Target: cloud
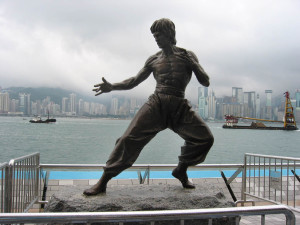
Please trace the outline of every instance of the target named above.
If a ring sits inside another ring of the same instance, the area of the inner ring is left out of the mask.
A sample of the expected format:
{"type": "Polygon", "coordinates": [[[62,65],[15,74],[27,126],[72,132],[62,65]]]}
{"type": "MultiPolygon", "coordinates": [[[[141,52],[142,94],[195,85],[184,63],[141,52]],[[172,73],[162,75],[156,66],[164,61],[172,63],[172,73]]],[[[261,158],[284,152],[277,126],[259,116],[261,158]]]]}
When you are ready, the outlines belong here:
{"type": "MultiPolygon", "coordinates": [[[[80,0],[44,1],[33,0],[25,1],[9,0],[0,2],[0,78],[2,87],[17,86],[42,86],[61,87],[83,92],[92,95],[91,90],[94,84],[101,81],[101,77],[105,76],[110,82],[118,82],[136,74],[150,55],[158,51],[149,29],[154,20],[164,17],[172,19],[176,26],[178,46],[194,51],[204,69],[211,76],[211,87],[217,96],[230,95],[232,86],[241,86],[246,91],[253,91],[262,92],[266,89],[272,89],[279,93],[288,89],[292,91],[300,86],[298,76],[300,69],[299,58],[300,46],[299,42],[300,36],[299,26],[300,20],[300,3],[294,0],[280,1],[222,1],[218,0],[182,1],[177,0],[157,1],[139,1],[135,0],[119,1],[84,1],[80,0]]],[[[143,84],[129,92],[147,96],[154,90],[155,82],[153,78],[149,78],[143,84]]],[[[187,92],[189,98],[194,98],[198,85],[197,80],[193,78],[187,92]]]]}

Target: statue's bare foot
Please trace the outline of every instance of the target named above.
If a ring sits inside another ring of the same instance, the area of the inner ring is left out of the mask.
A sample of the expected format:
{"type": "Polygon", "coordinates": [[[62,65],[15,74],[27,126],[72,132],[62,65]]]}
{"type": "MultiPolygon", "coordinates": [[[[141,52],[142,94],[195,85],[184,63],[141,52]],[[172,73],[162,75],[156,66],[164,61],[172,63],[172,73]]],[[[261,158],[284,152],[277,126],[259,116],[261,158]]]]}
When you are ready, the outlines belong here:
{"type": "Polygon", "coordinates": [[[98,183],[91,187],[91,188],[84,190],[83,194],[87,196],[97,195],[98,194],[107,192],[106,191],[106,185],[107,184],[103,185],[102,184],[98,182],[98,183]]]}
{"type": "Polygon", "coordinates": [[[184,188],[193,189],[195,188],[195,186],[188,178],[186,171],[180,171],[177,167],[172,171],[172,175],[179,180],[182,184],[182,185],[184,188]]]}

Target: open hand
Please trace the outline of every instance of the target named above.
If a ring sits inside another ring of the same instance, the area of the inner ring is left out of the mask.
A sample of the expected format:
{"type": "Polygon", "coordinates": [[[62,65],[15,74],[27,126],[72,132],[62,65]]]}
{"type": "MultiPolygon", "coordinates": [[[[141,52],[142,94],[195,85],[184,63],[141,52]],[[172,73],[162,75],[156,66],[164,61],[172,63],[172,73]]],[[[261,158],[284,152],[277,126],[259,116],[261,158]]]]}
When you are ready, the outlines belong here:
{"type": "Polygon", "coordinates": [[[106,81],[106,80],[103,76],[102,79],[103,83],[100,83],[93,86],[98,88],[96,88],[92,90],[96,92],[95,96],[97,96],[103,93],[106,93],[112,91],[112,84],[106,81]]]}

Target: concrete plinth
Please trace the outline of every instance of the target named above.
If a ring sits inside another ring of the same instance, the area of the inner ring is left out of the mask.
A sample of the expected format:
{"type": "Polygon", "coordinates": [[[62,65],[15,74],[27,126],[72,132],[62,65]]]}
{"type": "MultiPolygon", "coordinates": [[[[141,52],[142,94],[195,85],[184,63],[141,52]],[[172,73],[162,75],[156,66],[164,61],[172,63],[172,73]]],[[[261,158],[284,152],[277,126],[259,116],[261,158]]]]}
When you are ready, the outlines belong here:
{"type": "MultiPolygon", "coordinates": [[[[132,186],[124,185],[109,186],[106,193],[95,196],[84,196],[82,193],[84,189],[89,187],[77,186],[68,186],[61,188],[59,192],[54,194],[45,208],[45,212],[96,212],[119,211],[136,211],[159,210],[193,209],[212,208],[234,207],[234,203],[225,198],[225,197],[218,187],[212,184],[198,184],[195,189],[185,189],[180,186],[176,185],[160,184],[162,185],[134,185],[132,186]]],[[[224,219],[213,222],[213,224],[234,224],[233,220],[224,219]]],[[[184,225],[193,224],[207,224],[207,221],[199,221],[186,220],[184,225]]],[[[160,224],[180,224],[179,221],[163,221],[159,222],[155,222],[155,225],[160,224]]],[[[150,224],[148,223],[134,223],[123,223],[126,224],[150,224]]],[[[99,223],[102,224],[110,224],[108,223],[99,223]]]]}

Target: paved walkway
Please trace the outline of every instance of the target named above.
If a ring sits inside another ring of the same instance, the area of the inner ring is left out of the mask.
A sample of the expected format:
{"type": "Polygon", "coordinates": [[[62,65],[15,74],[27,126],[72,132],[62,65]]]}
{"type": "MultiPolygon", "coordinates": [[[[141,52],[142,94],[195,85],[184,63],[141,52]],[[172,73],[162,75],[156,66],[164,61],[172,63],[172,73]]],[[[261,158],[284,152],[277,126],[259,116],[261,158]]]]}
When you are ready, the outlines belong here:
{"type": "MultiPolygon", "coordinates": [[[[94,185],[98,180],[85,180],[79,179],[81,180],[49,180],[48,184],[47,197],[47,201],[51,197],[53,193],[58,192],[61,186],[70,185],[83,186],[94,185]]],[[[195,184],[200,183],[212,183],[222,190],[227,199],[232,200],[232,198],[222,178],[201,178],[197,179],[192,179],[195,184]]],[[[266,225],[281,225],[285,224],[285,215],[271,215],[266,217],[266,225]]],[[[139,184],[138,179],[114,179],[109,182],[108,187],[111,185],[135,185],[139,184]]],[[[246,216],[241,218],[240,225],[257,224],[261,224],[261,216],[246,216]]],[[[241,178],[236,178],[230,185],[238,201],[241,197],[241,178]]],[[[149,179],[149,184],[176,184],[181,185],[178,180],[174,179],[149,179]]],[[[295,213],[296,219],[296,224],[300,224],[300,213],[295,213]]],[[[256,202],[256,205],[266,205],[266,203],[260,202],[256,202]]],[[[36,207],[33,211],[38,209],[36,207]]]]}

